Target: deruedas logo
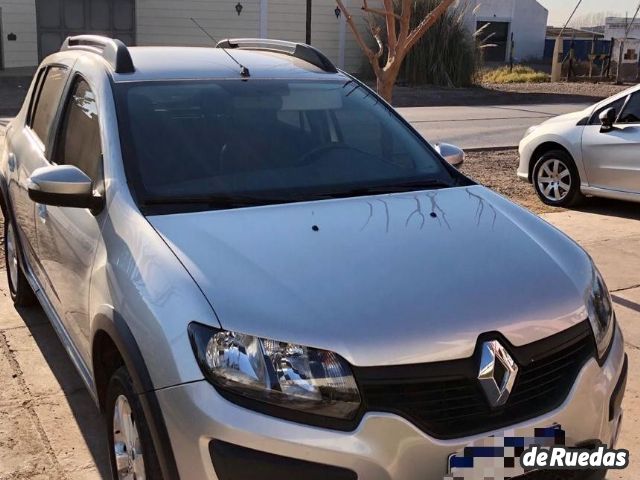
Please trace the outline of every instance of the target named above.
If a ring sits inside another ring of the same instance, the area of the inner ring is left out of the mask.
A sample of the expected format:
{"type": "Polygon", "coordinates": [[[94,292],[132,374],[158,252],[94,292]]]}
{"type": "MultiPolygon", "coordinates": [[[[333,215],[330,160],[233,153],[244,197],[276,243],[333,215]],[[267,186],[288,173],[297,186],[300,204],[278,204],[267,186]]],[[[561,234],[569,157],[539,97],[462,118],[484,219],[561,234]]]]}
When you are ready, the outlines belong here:
{"type": "Polygon", "coordinates": [[[575,470],[586,469],[623,469],[627,467],[629,463],[629,451],[624,449],[608,449],[607,446],[600,446],[595,449],[591,449],[569,448],[561,446],[545,447],[534,445],[524,451],[520,458],[521,467],[526,471],[542,469],[548,470],[555,469],[575,470]]]}

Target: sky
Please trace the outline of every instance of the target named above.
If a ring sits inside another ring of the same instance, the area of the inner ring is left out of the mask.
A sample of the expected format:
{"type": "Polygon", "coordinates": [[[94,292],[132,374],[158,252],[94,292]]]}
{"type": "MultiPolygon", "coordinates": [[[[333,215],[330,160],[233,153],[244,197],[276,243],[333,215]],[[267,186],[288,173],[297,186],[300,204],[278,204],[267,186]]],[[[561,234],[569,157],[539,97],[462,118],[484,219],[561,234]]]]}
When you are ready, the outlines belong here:
{"type": "MultiPolygon", "coordinates": [[[[638,0],[611,0],[607,1],[599,0],[583,0],[581,5],[576,13],[576,17],[584,16],[606,12],[610,15],[619,15],[624,16],[626,11],[631,17],[638,5],[638,0]]],[[[548,24],[556,26],[563,26],[577,3],[577,0],[537,0],[549,10],[549,19],[548,24]]]]}

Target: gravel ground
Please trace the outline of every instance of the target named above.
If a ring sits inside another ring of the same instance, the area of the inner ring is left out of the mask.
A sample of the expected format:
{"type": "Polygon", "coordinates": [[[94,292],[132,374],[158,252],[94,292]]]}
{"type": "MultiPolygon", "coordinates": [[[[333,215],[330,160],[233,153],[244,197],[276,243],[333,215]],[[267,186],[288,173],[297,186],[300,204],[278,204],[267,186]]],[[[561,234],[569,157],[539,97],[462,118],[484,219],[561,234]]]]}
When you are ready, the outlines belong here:
{"type": "Polygon", "coordinates": [[[519,179],[516,175],[519,159],[517,150],[473,152],[467,153],[466,159],[461,171],[478,182],[490,188],[507,197],[513,201],[538,214],[562,211],[561,209],[550,207],[542,203],[538,198],[532,185],[519,179]]]}
{"type": "Polygon", "coordinates": [[[499,92],[530,94],[573,95],[600,98],[606,98],[616,94],[625,89],[629,88],[632,85],[617,85],[609,83],[577,83],[556,82],[552,83],[533,83],[511,84],[483,84],[482,87],[488,90],[499,92]]]}
{"type": "Polygon", "coordinates": [[[467,88],[445,88],[430,86],[411,87],[399,85],[394,89],[393,106],[398,107],[431,106],[466,106],[540,104],[573,103],[594,103],[617,93],[631,85],[617,85],[602,83],[597,84],[587,83],[559,83],[511,84],[485,84],[467,88]]]}

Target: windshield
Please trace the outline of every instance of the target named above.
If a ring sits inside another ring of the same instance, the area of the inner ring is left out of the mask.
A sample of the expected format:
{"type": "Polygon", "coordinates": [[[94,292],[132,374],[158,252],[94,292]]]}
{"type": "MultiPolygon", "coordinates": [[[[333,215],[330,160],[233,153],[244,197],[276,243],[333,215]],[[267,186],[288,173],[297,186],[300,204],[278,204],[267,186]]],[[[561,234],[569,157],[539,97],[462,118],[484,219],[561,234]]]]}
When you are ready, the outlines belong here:
{"type": "Polygon", "coordinates": [[[141,205],[195,204],[211,208],[220,208],[296,201],[453,186],[463,177],[445,166],[429,146],[397,118],[394,113],[367,90],[354,81],[247,80],[218,80],[212,81],[146,82],[118,85],[118,102],[123,150],[129,178],[141,205]]]}

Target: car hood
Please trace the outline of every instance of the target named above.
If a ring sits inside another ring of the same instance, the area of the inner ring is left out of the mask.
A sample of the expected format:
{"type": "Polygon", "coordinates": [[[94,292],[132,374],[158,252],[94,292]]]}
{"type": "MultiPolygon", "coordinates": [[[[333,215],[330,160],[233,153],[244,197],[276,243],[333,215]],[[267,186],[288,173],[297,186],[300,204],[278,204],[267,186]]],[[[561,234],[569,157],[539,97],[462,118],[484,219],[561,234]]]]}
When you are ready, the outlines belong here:
{"type": "Polygon", "coordinates": [[[568,122],[577,124],[582,118],[590,117],[591,113],[593,109],[593,106],[589,106],[583,110],[578,111],[560,115],[549,119],[542,123],[544,125],[560,123],[568,122]]]}
{"type": "MultiPolygon", "coordinates": [[[[592,268],[590,258],[572,241],[534,215],[485,188],[476,186],[431,191],[148,217],[150,221],[190,273],[211,304],[223,328],[249,334],[336,351],[353,364],[361,366],[419,363],[472,356],[479,334],[499,331],[516,346],[542,339],[586,319],[585,300],[592,268]]],[[[214,319],[192,319],[215,325],[214,319]]]]}

